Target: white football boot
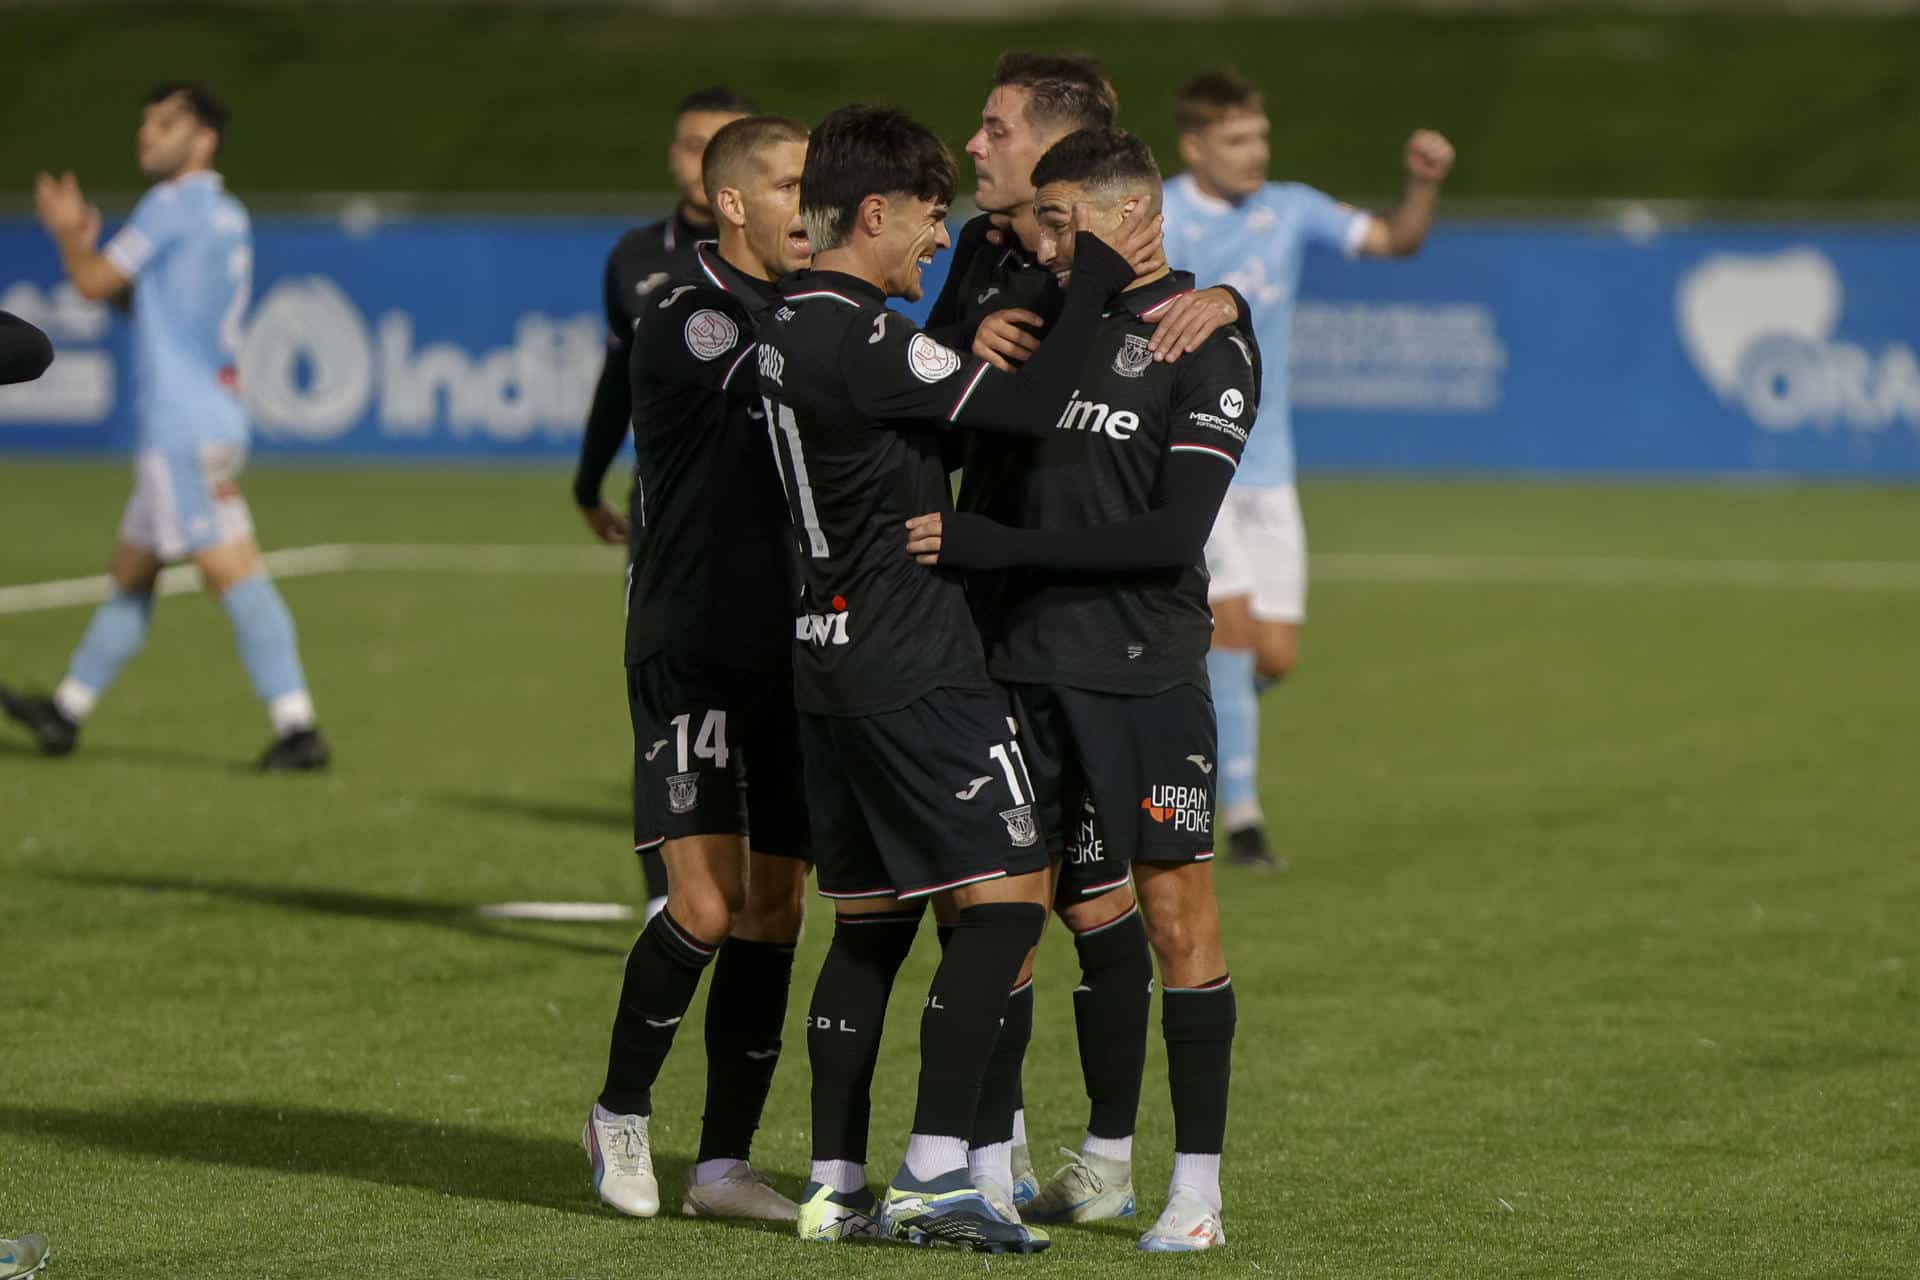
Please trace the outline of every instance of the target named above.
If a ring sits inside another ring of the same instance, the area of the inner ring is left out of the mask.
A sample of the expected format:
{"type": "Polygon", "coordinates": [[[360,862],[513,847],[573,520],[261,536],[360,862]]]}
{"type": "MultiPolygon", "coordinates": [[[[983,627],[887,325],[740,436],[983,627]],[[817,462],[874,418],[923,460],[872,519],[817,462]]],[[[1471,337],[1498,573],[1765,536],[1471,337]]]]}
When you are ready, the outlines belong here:
{"type": "Polygon", "coordinates": [[[773,1188],[762,1174],[744,1160],[721,1177],[710,1182],[688,1185],[680,1212],[688,1217],[743,1219],[794,1222],[799,1217],[799,1205],[773,1188]]]}
{"type": "Polygon", "coordinates": [[[1060,1148],[1068,1160],[1043,1186],[1023,1210],[1028,1221],[1047,1223],[1083,1223],[1133,1216],[1136,1206],[1129,1161],[1121,1161],[1060,1148]]]}
{"type": "Polygon", "coordinates": [[[596,1104],[583,1128],[581,1144],[591,1160],[593,1185],[600,1200],[626,1215],[645,1218],[656,1216],[660,1206],[659,1189],[652,1165],[648,1132],[649,1118],[633,1114],[617,1115],[596,1104]]]}
{"type": "Polygon", "coordinates": [[[1164,1210],[1151,1228],[1139,1238],[1139,1251],[1162,1253],[1194,1252],[1225,1246],[1226,1240],[1220,1217],[1199,1195],[1184,1187],[1175,1187],[1164,1210]]]}

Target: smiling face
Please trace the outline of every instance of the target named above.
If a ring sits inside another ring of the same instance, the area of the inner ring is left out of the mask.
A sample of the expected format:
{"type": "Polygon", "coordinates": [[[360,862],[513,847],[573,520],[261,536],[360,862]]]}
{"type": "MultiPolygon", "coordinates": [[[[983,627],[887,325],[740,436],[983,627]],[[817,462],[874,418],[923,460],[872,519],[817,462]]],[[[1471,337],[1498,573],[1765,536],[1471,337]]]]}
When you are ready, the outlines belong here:
{"type": "Polygon", "coordinates": [[[1264,110],[1235,110],[1215,121],[1183,133],[1180,142],[1182,158],[1201,185],[1228,200],[1241,200],[1258,192],[1267,180],[1270,158],[1270,121],[1264,110]]]}
{"type": "Polygon", "coordinates": [[[741,189],[722,189],[722,201],[737,201],[749,250],[764,268],[766,279],[779,279],[808,265],[812,252],[799,214],[800,186],[806,151],[805,142],[789,141],[769,144],[756,152],[752,178],[741,189]]]}
{"type": "Polygon", "coordinates": [[[175,94],[145,107],[136,138],[137,163],[144,177],[156,181],[170,180],[189,168],[210,168],[219,143],[219,134],[199,121],[184,94],[175,94]]]}
{"type": "Polygon", "coordinates": [[[969,140],[965,149],[974,161],[976,177],[975,201],[981,209],[992,212],[1009,212],[1032,199],[1031,173],[1039,158],[1058,137],[1033,125],[1029,117],[1030,90],[1016,84],[995,87],[983,108],[981,126],[969,140]]]}
{"type": "Polygon", "coordinates": [[[950,247],[951,241],[945,224],[948,208],[946,202],[908,196],[897,196],[888,201],[884,227],[874,247],[877,261],[883,275],[883,288],[889,295],[915,301],[923,297],[922,270],[938,253],[950,247]]]}

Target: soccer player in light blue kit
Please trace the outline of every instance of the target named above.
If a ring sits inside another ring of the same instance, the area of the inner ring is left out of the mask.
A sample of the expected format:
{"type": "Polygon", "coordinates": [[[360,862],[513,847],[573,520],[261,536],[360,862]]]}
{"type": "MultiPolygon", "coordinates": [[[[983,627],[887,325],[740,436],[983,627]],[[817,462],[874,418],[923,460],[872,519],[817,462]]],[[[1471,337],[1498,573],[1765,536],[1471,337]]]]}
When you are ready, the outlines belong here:
{"type": "Polygon", "coordinates": [[[213,167],[228,121],[227,109],[203,87],[173,82],[149,93],[137,137],[138,165],[153,184],[118,235],[99,249],[100,215],[86,200],[72,174],[37,177],[36,208],[78,293],[91,300],[115,298],[132,289],[137,437],[135,485],[110,560],[113,595],[95,614],[52,697],[30,696],[0,688],[0,707],[34,733],[45,753],[62,756],[73,750],[80,725],[123,667],[145,644],[157,578],[162,565],[191,559],[231,619],[241,657],[272,722],[275,739],[257,763],[262,770],[324,768],[331,752],[318,731],[290,613],[263,566],[248,508],[235,483],[245,461],[249,432],[234,373],[252,278],[249,215],[213,167]]]}
{"type": "Polygon", "coordinates": [[[1407,257],[1418,251],[1431,226],[1441,185],[1453,165],[1454,151],[1445,137],[1428,129],[1414,132],[1405,146],[1406,183],[1399,203],[1384,217],[1357,210],[1303,184],[1268,182],[1270,124],[1258,87],[1231,69],[1205,72],[1185,84],[1175,100],[1181,152],[1187,171],[1165,184],[1164,209],[1167,256],[1200,278],[1234,285],[1252,308],[1266,375],[1258,418],[1206,549],[1215,632],[1209,670],[1218,722],[1220,775],[1216,832],[1224,828],[1231,863],[1267,868],[1278,865],[1268,847],[1257,789],[1258,691],[1287,676],[1297,661],[1306,594],[1306,544],[1297,495],[1286,375],[1293,307],[1307,248],[1315,246],[1352,256],[1407,257]]]}

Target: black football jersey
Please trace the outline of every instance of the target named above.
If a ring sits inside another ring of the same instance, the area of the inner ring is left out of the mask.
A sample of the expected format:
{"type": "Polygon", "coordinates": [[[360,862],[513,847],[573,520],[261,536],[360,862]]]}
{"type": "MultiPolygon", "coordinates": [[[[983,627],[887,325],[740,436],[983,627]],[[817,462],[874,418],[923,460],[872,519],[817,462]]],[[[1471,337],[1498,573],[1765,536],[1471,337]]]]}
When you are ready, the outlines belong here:
{"type": "Polygon", "coordinates": [[[777,670],[790,661],[790,537],[754,374],[755,327],[776,290],[729,267],[712,245],[701,246],[690,269],[673,275],[648,295],[633,333],[631,371],[636,468],[626,659],[632,665],[662,651],[743,669],[777,670]]]}
{"type": "MultiPolygon", "coordinates": [[[[1220,330],[1197,350],[1172,363],[1153,361],[1148,346],[1156,314],[1194,286],[1191,275],[1175,273],[1121,296],[1107,312],[1069,404],[1051,433],[1037,443],[1021,488],[1017,524],[1028,529],[1089,528],[1145,515],[1159,504],[1164,469],[1171,458],[1188,453],[1235,469],[1258,410],[1257,352],[1235,326],[1220,330]]],[[[1205,683],[1204,660],[1213,633],[1203,556],[1177,569],[1092,574],[1039,569],[1008,572],[999,627],[991,643],[991,673],[1010,682],[1060,684],[1114,693],[1153,693],[1183,682],[1205,683]]]]}
{"type": "Polygon", "coordinates": [[[625,232],[607,257],[602,284],[607,352],[587,417],[574,482],[576,503],[584,507],[597,506],[604,477],[628,430],[632,408],[629,372],[634,331],[650,296],[670,278],[691,268],[698,243],[713,233],[694,228],[677,209],[669,218],[625,232]]]}
{"type": "Polygon", "coordinates": [[[942,438],[954,428],[981,425],[1039,435],[1049,431],[1099,326],[1100,307],[1129,279],[1130,269],[1112,250],[1083,234],[1074,282],[1052,337],[1017,374],[1006,374],[940,343],[886,305],[882,291],[856,277],[831,271],[808,271],[783,282],[784,302],[762,319],[757,366],[800,564],[800,607],[794,624],[796,700],[803,711],[862,716],[901,708],[937,687],[984,687],[991,683],[957,572],[922,567],[905,553],[905,521],[915,515],[953,510],[942,438]]]}

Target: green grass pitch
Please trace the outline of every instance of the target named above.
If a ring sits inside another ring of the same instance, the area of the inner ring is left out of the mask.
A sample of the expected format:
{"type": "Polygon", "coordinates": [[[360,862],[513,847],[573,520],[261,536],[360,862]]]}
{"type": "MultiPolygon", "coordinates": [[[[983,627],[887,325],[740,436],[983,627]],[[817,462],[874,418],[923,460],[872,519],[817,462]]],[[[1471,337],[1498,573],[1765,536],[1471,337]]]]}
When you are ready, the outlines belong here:
{"type": "MultiPolygon", "coordinates": [[[[267,738],[217,607],[198,595],[163,600],[151,641],[63,763],[0,734],[0,1233],[49,1232],[55,1277],[921,1277],[999,1272],[1334,1277],[1913,1277],[1920,1254],[1920,806],[1919,551],[1913,493],[1894,490],[1550,485],[1311,479],[1304,492],[1319,562],[1303,669],[1264,703],[1263,795],[1290,873],[1218,873],[1241,1013],[1226,1180],[1228,1251],[1169,1263],[1133,1254],[1131,1228],[1062,1231],[1045,1257],[993,1262],[877,1246],[822,1251],[754,1226],[619,1219],[594,1203],[576,1133],[598,1084],[629,927],[483,922],[470,906],[508,898],[632,900],[617,557],[602,572],[353,572],[286,582],[337,768],[326,778],[255,778],[238,769],[267,738]]],[[[247,483],[266,542],[581,544],[561,471],[259,468],[247,483]]],[[[8,461],[0,477],[0,586],[98,572],[127,482],[121,464],[8,461]]],[[[1027,1094],[1036,1156],[1077,1140],[1084,1116],[1070,1019],[1073,953],[1056,931],[1045,948],[1027,1094]]],[[[828,930],[815,904],[758,1162],[797,1192],[807,1150],[803,1008],[828,930]]],[[[903,1144],[929,939],[899,986],[875,1105],[875,1174],[885,1176],[903,1144]]],[[[671,1210],[696,1143],[703,1065],[695,1015],[658,1091],[656,1146],[671,1210]]],[[[0,677],[55,680],[87,610],[0,614],[0,677]]],[[[1145,1212],[1157,1211],[1171,1155],[1164,1058],[1153,1045],[1136,1169],[1145,1212]]]]}

